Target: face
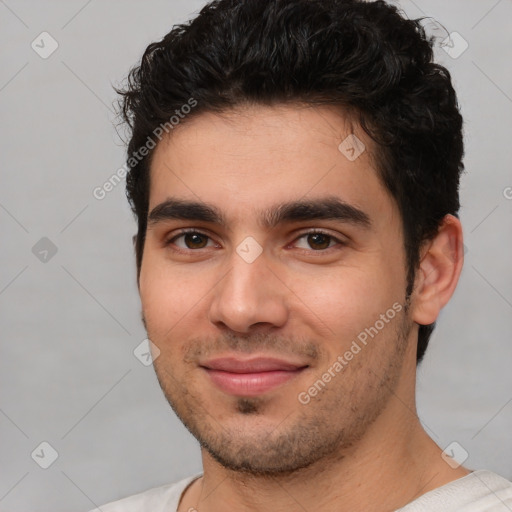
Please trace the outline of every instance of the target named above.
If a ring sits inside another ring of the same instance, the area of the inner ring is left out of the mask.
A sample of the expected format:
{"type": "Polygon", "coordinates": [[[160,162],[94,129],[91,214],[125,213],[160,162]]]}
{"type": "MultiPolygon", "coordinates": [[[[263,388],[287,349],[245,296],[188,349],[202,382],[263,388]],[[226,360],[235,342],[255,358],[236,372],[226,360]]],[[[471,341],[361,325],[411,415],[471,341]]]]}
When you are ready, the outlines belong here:
{"type": "Polygon", "coordinates": [[[405,355],[415,333],[405,308],[406,272],[400,214],[396,205],[380,182],[370,157],[371,142],[361,130],[352,131],[344,117],[333,109],[294,106],[258,107],[230,111],[224,115],[202,114],[184,123],[156,147],[151,166],[150,214],[139,283],[144,318],[149,338],[160,351],[154,362],[158,379],[169,403],[209,456],[227,468],[258,474],[282,474],[306,467],[334,453],[338,456],[360,439],[385,408],[403,376],[405,355]],[[353,134],[367,147],[358,157],[361,146],[354,146],[353,134]]]}

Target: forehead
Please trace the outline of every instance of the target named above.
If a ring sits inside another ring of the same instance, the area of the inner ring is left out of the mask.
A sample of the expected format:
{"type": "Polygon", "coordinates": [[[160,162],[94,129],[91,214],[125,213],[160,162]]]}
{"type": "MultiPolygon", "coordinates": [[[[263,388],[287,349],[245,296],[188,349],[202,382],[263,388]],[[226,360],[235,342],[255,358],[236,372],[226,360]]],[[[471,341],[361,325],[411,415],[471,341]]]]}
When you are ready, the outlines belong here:
{"type": "Polygon", "coordinates": [[[219,212],[224,211],[226,218],[261,214],[268,216],[269,206],[330,196],[367,213],[372,218],[377,215],[387,217],[393,214],[394,202],[380,182],[375,168],[373,143],[365,133],[338,110],[328,107],[306,107],[298,105],[282,105],[277,107],[252,106],[229,111],[223,114],[201,113],[186,121],[158,144],[152,157],[150,187],[150,212],[171,197],[214,205],[219,212]]]}

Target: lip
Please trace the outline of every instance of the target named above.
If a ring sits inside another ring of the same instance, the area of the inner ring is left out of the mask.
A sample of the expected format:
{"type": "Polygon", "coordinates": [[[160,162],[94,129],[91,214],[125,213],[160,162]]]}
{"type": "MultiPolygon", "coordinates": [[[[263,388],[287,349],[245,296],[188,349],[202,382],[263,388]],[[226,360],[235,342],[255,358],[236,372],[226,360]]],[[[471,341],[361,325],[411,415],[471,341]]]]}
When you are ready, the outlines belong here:
{"type": "Polygon", "coordinates": [[[283,384],[294,378],[305,370],[308,365],[290,362],[274,358],[261,357],[245,360],[232,357],[224,357],[208,361],[200,365],[208,374],[212,382],[225,393],[241,396],[254,396],[262,394],[283,384]]]}
{"type": "Polygon", "coordinates": [[[200,365],[209,369],[223,371],[233,373],[244,373],[242,374],[252,373],[276,371],[280,370],[285,371],[292,371],[307,366],[306,364],[296,363],[270,357],[258,357],[244,360],[234,357],[222,357],[220,358],[212,359],[200,365]]]}

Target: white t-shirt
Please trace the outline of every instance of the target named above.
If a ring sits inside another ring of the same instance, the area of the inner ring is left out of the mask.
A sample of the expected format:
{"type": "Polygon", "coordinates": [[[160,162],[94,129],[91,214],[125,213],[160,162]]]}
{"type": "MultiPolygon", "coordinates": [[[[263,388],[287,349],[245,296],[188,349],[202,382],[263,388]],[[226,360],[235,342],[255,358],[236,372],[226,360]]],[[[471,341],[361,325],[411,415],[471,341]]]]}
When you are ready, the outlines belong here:
{"type": "MultiPolygon", "coordinates": [[[[487,470],[476,470],[471,473],[428,492],[396,511],[403,512],[508,512],[512,511],[512,483],[499,475],[487,470]]],[[[155,488],[102,506],[98,509],[89,512],[172,512],[176,511],[182,495],[188,486],[203,474],[199,474],[186,478],[176,483],[155,488]]]]}

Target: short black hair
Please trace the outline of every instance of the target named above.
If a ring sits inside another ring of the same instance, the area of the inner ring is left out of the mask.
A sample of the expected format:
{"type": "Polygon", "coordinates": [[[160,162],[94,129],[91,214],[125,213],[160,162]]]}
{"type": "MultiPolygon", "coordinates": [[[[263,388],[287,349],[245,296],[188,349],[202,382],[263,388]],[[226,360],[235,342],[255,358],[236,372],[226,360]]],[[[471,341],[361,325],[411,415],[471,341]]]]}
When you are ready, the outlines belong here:
{"type": "MultiPolygon", "coordinates": [[[[151,151],[142,158],[132,158],[163,126],[170,134],[179,113],[181,124],[205,111],[221,113],[245,104],[268,105],[291,103],[338,106],[350,113],[375,143],[378,176],[397,203],[401,214],[407,267],[407,300],[412,294],[422,243],[433,239],[446,213],[459,217],[459,178],[464,169],[463,123],[449,71],[434,61],[434,39],[426,36],[420,19],[410,20],[398,8],[383,1],[341,0],[216,0],[207,4],[194,19],[176,26],[161,40],[147,47],[138,66],[130,69],[125,90],[118,89],[121,119],[129,125],[127,197],[138,224],[135,245],[138,280],[140,275],[148,216],[151,151]]],[[[435,324],[418,326],[417,364],[422,360],[435,324]]]]}

